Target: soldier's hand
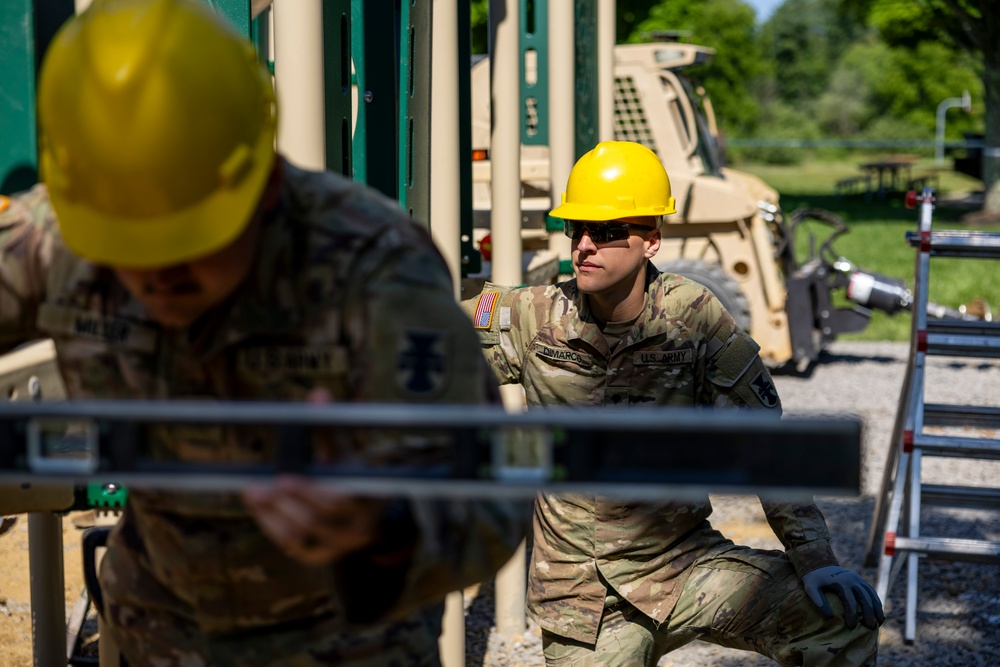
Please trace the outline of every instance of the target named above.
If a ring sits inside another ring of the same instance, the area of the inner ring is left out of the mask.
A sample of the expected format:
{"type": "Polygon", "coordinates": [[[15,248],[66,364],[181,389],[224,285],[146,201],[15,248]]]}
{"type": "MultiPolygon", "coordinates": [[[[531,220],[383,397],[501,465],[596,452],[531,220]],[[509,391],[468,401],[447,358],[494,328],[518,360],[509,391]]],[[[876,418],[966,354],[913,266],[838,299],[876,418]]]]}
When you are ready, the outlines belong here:
{"type": "Polygon", "coordinates": [[[803,585],[808,596],[826,617],[832,616],[832,610],[824,595],[824,591],[830,591],[839,596],[843,602],[846,626],[853,629],[858,624],[857,610],[860,606],[863,626],[875,630],[884,622],[885,618],[881,602],[875,590],[854,571],[838,566],[819,567],[801,577],[803,585]]]}
{"type": "Polygon", "coordinates": [[[379,537],[380,522],[386,505],[386,501],[349,496],[328,486],[297,476],[286,475],[277,477],[272,484],[258,485],[246,489],[243,494],[245,504],[263,532],[293,558],[312,566],[326,565],[373,544],[379,537]]]}

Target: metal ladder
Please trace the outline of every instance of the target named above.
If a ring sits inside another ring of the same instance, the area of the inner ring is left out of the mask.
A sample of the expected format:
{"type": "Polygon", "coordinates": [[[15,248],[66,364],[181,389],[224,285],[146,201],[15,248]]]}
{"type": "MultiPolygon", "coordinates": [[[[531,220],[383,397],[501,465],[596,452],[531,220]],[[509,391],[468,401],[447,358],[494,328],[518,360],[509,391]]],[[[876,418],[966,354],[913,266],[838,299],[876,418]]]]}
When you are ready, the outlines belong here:
{"type": "Polygon", "coordinates": [[[915,301],[909,358],[893,431],[892,440],[867,546],[866,566],[878,565],[877,592],[885,602],[891,584],[905,563],[907,570],[907,584],[904,641],[911,644],[915,640],[919,558],[924,557],[983,562],[1000,562],[1000,542],[923,535],[920,528],[921,506],[1000,510],[1000,488],[927,484],[921,482],[921,464],[924,456],[990,460],[1000,459],[1000,441],[996,432],[988,436],[926,434],[924,426],[991,430],[1000,429],[1000,407],[925,403],[924,391],[927,355],[953,357],[1000,358],[1000,323],[985,321],[927,319],[930,257],[1000,259],[1000,233],[968,231],[930,231],[935,198],[932,188],[924,188],[922,195],[915,200],[920,203],[920,231],[906,233],[907,241],[917,249],[915,267],[915,301]]]}

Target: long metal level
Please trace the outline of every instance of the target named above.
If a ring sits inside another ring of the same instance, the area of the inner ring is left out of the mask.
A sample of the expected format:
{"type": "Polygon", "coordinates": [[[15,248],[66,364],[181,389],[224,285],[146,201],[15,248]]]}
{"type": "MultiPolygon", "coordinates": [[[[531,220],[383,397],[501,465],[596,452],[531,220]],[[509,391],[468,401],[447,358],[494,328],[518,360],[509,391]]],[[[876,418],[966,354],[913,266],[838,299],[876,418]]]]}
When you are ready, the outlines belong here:
{"type": "Polygon", "coordinates": [[[84,401],[0,403],[0,484],[114,482],[132,488],[162,488],[182,490],[236,490],[281,473],[294,473],[333,484],[347,492],[385,496],[446,497],[530,497],[539,490],[589,493],[639,499],[683,498],[707,493],[749,493],[803,500],[816,495],[857,495],[860,490],[861,423],[857,418],[782,418],[752,411],[681,408],[633,408],[626,410],[560,407],[513,414],[494,406],[387,404],[313,404],[270,402],[88,400],[84,401]],[[278,459],[262,462],[210,463],[155,459],[149,450],[150,428],[199,426],[273,428],[278,459]],[[350,432],[366,432],[369,437],[391,438],[404,433],[409,443],[423,435],[448,452],[442,462],[424,466],[373,466],[317,460],[311,434],[329,429],[342,436],[350,432]]]}

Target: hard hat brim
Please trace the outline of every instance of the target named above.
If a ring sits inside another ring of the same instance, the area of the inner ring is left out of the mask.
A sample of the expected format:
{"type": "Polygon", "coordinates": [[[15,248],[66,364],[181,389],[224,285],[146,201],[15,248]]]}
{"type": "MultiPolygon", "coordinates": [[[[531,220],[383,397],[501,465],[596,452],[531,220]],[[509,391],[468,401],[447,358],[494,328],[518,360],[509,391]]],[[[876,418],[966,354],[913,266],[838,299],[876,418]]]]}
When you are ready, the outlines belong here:
{"type": "MultiPolygon", "coordinates": [[[[237,239],[249,223],[257,207],[276,158],[273,132],[264,131],[253,150],[251,168],[237,183],[218,187],[214,192],[194,205],[169,214],[139,220],[109,215],[65,197],[57,188],[51,188],[49,193],[64,242],[74,253],[98,265],[146,269],[169,266],[196,260],[222,249],[237,239]]],[[[55,161],[46,160],[48,169],[58,171],[55,161]]]]}
{"type": "Polygon", "coordinates": [[[676,213],[675,200],[671,197],[667,206],[642,207],[625,208],[597,206],[586,204],[564,203],[549,212],[552,217],[571,220],[600,221],[608,221],[631,217],[662,216],[676,213]]]}

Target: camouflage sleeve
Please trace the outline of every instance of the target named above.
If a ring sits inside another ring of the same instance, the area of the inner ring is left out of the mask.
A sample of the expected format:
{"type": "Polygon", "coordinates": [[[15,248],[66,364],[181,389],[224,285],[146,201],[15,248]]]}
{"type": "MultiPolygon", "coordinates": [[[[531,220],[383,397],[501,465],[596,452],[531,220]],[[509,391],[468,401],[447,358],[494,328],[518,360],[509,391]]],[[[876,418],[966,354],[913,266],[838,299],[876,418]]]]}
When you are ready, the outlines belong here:
{"type": "Polygon", "coordinates": [[[55,221],[44,186],[37,186],[31,190],[8,198],[0,195],[0,353],[38,336],[36,325],[37,309],[45,294],[46,278],[53,254],[55,221]]]}
{"type": "MultiPolygon", "coordinates": [[[[730,317],[713,298],[715,306],[706,308],[716,319],[707,342],[705,373],[706,377],[704,402],[714,405],[769,410],[777,417],[781,414],[780,400],[769,373],[758,354],[759,345],[737,326],[730,317]]],[[[770,526],[782,544],[799,576],[819,567],[837,563],[831,544],[831,537],[823,515],[815,504],[794,504],[761,498],[761,503],[770,526]]]]}
{"type": "Polygon", "coordinates": [[[499,385],[520,383],[520,357],[518,353],[519,347],[516,340],[519,329],[511,326],[511,322],[518,314],[515,307],[517,291],[511,288],[500,286],[487,282],[479,295],[461,302],[462,309],[473,322],[473,326],[478,334],[484,355],[499,385]]]}
{"type": "MultiPolygon", "coordinates": [[[[441,262],[429,252],[398,253],[365,282],[364,290],[348,309],[346,326],[354,364],[353,373],[359,401],[450,403],[481,403],[497,401],[496,385],[484,361],[475,333],[452,296],[450,278],[441,262]]],[[[524,535],[530,515],[530,506],[497,501],[409,500],[394,503],[383,532],[383,542],[337,565],[350,617],[360,623],[400,617],[418,608],[442,600],[446,594],[491,577],[510,557],[524,535]],[[409,540],[412,554],[403,565],[386,567],[381,556],[409,540]]],[[[421,460],[427,460],[427,452],[419,453],[421,460]]]]}

